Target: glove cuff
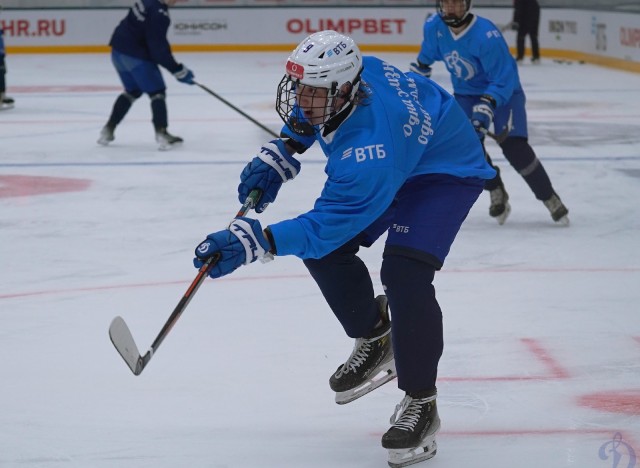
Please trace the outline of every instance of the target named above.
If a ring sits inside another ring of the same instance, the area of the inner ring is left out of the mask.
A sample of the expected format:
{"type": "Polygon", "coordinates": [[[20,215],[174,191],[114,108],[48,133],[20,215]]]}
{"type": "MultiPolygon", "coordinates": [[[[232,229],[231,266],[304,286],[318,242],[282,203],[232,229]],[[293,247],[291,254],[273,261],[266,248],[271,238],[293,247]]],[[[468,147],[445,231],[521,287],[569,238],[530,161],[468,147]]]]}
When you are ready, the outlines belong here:
{"type": "Polygon", "coordinates": [[[237,237],[240,242],[243,246],[245,251],[245,259],[244,266],[257,260],[261,260],[263,263],[273,259],[273,255],[269,251],[271,247],[262,234],[260,223],[256,220],[252,220],[254,223],[250,223],[244,218],[237,218],[229,224],[229,229],[232,234],[237,237]]]}
{"type": "Polygon", "coordinates": [[[296,159],[289,155],[285,147],[285,143],[280,139],[276,139],[264,145],[257,157],[262,161],[273,168],[280,176],[283,182],[294,179],[298,174],[300,169],[300,164],[296,159]]]}
{"type": "Polygon", "coordinates": [[[497,106],[496,100],[490,95],[486,94],[483,94],[480,99],[483,102],[490,104],[492,108],[492,110],[496,108],[497,106]]]}

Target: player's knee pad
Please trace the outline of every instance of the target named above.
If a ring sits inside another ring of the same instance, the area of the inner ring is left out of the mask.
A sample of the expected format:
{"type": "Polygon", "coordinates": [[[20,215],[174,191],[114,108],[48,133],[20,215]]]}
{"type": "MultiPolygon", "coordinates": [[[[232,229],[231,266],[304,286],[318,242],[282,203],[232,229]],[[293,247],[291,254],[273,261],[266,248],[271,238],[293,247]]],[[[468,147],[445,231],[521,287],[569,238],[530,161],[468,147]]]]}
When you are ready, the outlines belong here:
{"type": "Polygon", "coordinates": [[[516,170],[524,177],[534,172],[540,164],[540,162],[529,144],[527,139],[522,137],[509,137],[500,145],[503,151],[505,157],[514,168],[516,170]]]}
{"type": "Polygon", "coordinates": [[[125,92],[121,94],[126,98],[132,103],[136,100],[142,96],[142,91],[138,90],[135,91],[125,91],[125,92]]]}
{"type": "Polygon", "coordinates": [[[418,259],[397,255],[385,255],[382,263],[381,272],[381,280],[387,294],[390,298],[394,296],[403,298],[403,301],[416,301],[420,302],[420,298],[424,295],[425,291],[434,289],[431,284],[434,278],[436,269],[433,265],[418,259]]]}
{"type": "Polygon", "coordinates": [[[165,92],[164,90],[160,90],[150,93],[149,92],[149,97],[152,102],[158,100],[165,100],[166,96],[165,92]]]}

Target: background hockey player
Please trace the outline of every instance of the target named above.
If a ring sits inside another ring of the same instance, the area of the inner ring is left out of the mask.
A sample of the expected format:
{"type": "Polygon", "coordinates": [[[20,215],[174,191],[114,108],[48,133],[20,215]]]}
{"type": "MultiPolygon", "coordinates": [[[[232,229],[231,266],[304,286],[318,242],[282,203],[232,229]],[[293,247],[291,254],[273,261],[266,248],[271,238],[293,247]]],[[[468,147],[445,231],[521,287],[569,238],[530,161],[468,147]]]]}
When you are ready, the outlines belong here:
{"type": "Polygon", "coordinates": [[[243,203],[253,188],[263,191],[255,210],[260,213],[275,199],[281,185],[297,176],[301,167],[291,151],[302,152],[317,140],[327,158],[325,186],[311,211],[263,228],[258,220],[242,217],[235,219],[226,230],[212,233],[196,249],[195,266],[216,253],[221,256],[209,274],[215,278],[229,274],[242,265],[283,255],[294,255],[302,259],[347,335],[355,339],[353,352],[328,380],[336,395],[337,404],[352,401],[398,376],[398,386],[405,394],[391,428],[382,436],[382,445],[389,450],[389,464],[400,467],[432,457],[436,452],[435,435],[441,425],[436,408],[436,374],[443,347],[442,315],[432,282],[436,271],[441,269],[459,229],[484,186],[485,180],[494,177],[473,127],[451,95],[430,80],[412,73],[407,74],[375,57],[363,57],[352,39],[333,31],[322,31],[307,37],[291,54],[277,92],[277,111],[285,123],[282,133],[292,140],[277,139],[266,144],[240,175],[239,198],[243,203]],[[383,233],[388,232],[380,274],[386,294],[377,297],[367,268],[357,254],[361,246],[371,246],[383,233]]]}
{"type": "MultiPolygon", "coordinates": [[[[455,98],[467,113],[482,140],[492,124],[497,133],[506,128],[510,114],[513,119],[513,128],[507,137],[500,145],[506,159],[524,179],[538,200],[542,201],[549,211],[553,220],[562,224],[568,224],[568,210],[553,188],[548,174],[529,143],[525,105],[526,98],[520,82],[517,66],[499,29],[491,22],[470,12],[471,0],[437,0],[439,14],[429,17],[424,25],[424,36],[417,62],[411,64],[411,70],[427,77],[431,76],[430,65],[436,61],[443,61],[451,76],[455,98]]],[[[490,215],[496,218],[499,224],[503,224],[510,213],[509,198],[497,168],[498,175],[486,185],[491,197],[490,215]]]]}
{"type": "Polygon", "coordinates": [[[123,85],[125,91],[117,97],[108,121],[101,131],[98,144],[107,145],[114,140],[114,132],[117,125],[122,121],[134,102],[144,93],[148,94],[151,103],[152,119],[156,140],[161,150],[165,150],[183,141],[180,137],[174,136],[167,131],[168,117],[166,102],[166,86],[159,67],[162,66],[174,75],[178,81],[189,84],[194,84],[194,75],[192,71],[177,62],[173,56],[167,37],[167,33],[170,23],[168,8],[175,4],[177,0],[136,0],[126,16],[115,29],[110,41],[112,61],[123,85]]]}
{"type": "MultiPolygon", "coordinates": [[[[8,109],[14,107],[14,99],[10,97],[6,96],[6,64],[5,59],[4,32],[0,23],[0,110],[4,109],[8,109]]],[[[0,5],[0,9],[2,8],[0,5]]]]}

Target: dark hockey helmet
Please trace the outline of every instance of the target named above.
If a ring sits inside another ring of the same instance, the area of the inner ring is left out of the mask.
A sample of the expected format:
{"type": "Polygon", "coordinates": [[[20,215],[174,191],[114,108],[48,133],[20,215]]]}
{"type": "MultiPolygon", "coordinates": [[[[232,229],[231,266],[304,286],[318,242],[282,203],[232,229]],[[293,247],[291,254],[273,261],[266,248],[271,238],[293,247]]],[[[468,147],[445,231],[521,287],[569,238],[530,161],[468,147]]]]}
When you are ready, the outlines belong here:
{"type": "Polygon", "coordinates": [[[300,110],[296,105],[296,89],[305,87],[311,89],[325,88],[327,97],[322,107],[314,111],[323,122],[316,125],[316,130],[322,129],[330,119],[349,106],[358,92],[363,65],[361,52],[352,38],[331,30],[326,30],[310,35],[300,43],[288,58],[285,69],[285,74],[278,87],[276,109],[280,117],[291,130],[300,134],[309,134],[310,125],[293,125],[301,115],[295,115],[294,108],[300,110]],[[351,86],[344,86],[347,82],[351,86]],[[345,94],[344,89],[349,89],[345,94]]]}
{"type": "Polygon", "coordinates": [[[472,18],[470,12],[472,4],[472,0],[437,0],[437,6],[438,12],[444,23],[450,27],[456,28],[467,24],[472,18]],[[459,3],[464,5],[464,12],[461,16],[454,14],[446,14],[444,6],[445,4],[449,5],[459,3]]]}

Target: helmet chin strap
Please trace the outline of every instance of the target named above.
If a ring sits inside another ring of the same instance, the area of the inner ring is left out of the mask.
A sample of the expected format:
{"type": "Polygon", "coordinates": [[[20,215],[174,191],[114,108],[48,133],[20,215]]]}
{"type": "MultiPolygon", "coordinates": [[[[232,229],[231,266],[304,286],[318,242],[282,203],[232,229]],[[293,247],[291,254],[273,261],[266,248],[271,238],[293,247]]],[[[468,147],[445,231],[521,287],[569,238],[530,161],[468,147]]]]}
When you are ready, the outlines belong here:
{"type": "Polygon", "coordinates": [[[335,117],[348,108],[350,109],[359,88],[361,80],[361,72],[356,77],[353,84],[349,83],[350,86],[348,91],[343,91],[341,87],[338,91],[336,82],[333,83],[327,98],[327,105],[325,113],[328,117],[325,121],[325,125],[335,117]],[[345,99],[339,109],[335,109],[335,103],[337,99],[345,99]]]}

